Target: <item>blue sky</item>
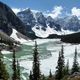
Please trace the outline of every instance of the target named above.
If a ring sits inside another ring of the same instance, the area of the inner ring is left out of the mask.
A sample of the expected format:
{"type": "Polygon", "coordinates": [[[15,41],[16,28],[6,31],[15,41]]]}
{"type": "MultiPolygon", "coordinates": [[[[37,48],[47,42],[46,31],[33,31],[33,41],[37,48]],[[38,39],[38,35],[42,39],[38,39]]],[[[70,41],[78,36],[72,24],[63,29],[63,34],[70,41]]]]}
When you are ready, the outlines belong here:
{"type": "MultiPolygon", "coordinates": [[[[58,15],[59,13],[60,15],[62,10],[64,14],[64,10],[67,14],[68,11],[68,14],[72,13],[70,14],[75,14],[79,16],[80,16],[80,0],[0,0],[1,1],[5,3],[12,8],[17,8],[15,9],[23,8],[23,9],[27,8],[31,8],[33,10],[46,11],[51,11],[51,13],[55,13],[57,10],[58,15]]],[[[17,11],[16,9],[15,11],[17,11]]]]}
{"type": "Polygon", "coordinates": [[[55,5],[60,6],[61,6],[65,8],[65,9],[69,11],[72,7],[76,7],[79,8],[80,6],[80,0],[0,0],[1,1],[7,4],[11,7],[21,8],[25,8],[28,7],[32,9],[44,11],[47,10],[52,10],[54,6],[57,6],[55,5]]]}

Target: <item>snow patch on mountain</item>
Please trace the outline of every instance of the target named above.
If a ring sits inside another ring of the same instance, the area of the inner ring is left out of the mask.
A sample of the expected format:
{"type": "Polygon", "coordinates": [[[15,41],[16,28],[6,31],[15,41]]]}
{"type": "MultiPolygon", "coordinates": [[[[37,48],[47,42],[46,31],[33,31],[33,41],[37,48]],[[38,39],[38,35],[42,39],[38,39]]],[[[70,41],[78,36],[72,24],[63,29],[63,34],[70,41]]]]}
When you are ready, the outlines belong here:
{"type": "Polygon", "coordinates": [[[47,27],[45,31],[44,29],[43,31],[42,26],[37,26],[37,25],[32,28],[32,29],[35,33],[36,36],[40,37],[45,38],[52,34],[56,34],[61,35],[61,32],[59,31],[54,30],[56,29],[50,28],[47,24],[47,27]],[[39,28],[39,29],[36,28],[40,27],[39,28]]]}
{"type": "Polygon", "coordinates": [[[65,35],[75,33],[75,31],[73,31],[61,29],[61,31],[56,31],[55,29],[51,28],[47,25],[46,31],[45,32],[42,28],[42,26],[37,26],[37,25],[32,28],[32,29],[35,33],[36,36],[40,37],[45,38],[52,34],[63,35],[65,35]],[[39,28],[39,29],[36,28],[40,27],[39,28]]]}
{"type": "Polygon", "coordinates": [[[49,36],[49,33],[46,33],[48,32],[41,29],[43,27],[41,26],[40,25],[38,30],[37,27],[39,26],[35,26],[31,29],[35,32],[35,35],[40,37],[45,38],[49,36]]]}
{"type": "Polygon", "coordinates": [[[23,39],[22,37],[18,37],[17,34],[18,33],[20,33],[14,29],[13,30],[13,31],[10,37],[11,37],[17,41],[20,41],[18,42],[23,43],[27,41],[28,40],[23,39]]]}

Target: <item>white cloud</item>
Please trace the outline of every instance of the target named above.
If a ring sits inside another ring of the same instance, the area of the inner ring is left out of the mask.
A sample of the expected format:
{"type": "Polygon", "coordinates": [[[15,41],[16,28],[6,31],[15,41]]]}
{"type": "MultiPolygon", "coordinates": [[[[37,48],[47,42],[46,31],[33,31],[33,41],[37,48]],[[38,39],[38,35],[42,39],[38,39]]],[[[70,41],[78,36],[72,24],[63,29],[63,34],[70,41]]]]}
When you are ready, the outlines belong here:
{"type": "Polygon", "coordinates": [[[34,13],[41,12],[39,10],[30,10],[34,13]]]}
{"type": "MultiPolygon", "coordinates": [[[[80,20],[80,8],[74,7],[71,9],[71,13],[69,13],[69,12],[65,10],[65,11],[63,11],[63,7],[61,6],[55,6],[52,11],[47,10],[49,11],[44,11],[43,13],[47,18],[47,16],[51,16],[53,18],[61,17],[63,14],[62,13],[64,12],[64,15],[67,16],[76,15],[80,20]]],[[[29,8],[21,9],[23,8],[12,8],[13,12],[16,14],[21,11],[23,11],[29,8]]],[[[31,10],[33,13],[40,12],[39,10],[31,10]]]]}
{"type": "MultiPolygon", "coordinates": [[[[24,11],[29,8],[12,8],[13,12],[16,14],[21,11],[24,11]]],[[[36,13],[41,11],[35,10],[30,10],[35,13],[36,13]]]]}
{"type": "Polygon", "coordinates": [[[12,8],[13,12],[16,14],[21,11],[21,8],[12,8]]]}
{"type": "MultiPolygon", "coordinates": [[[[46,16],[51,16],[52,18],[56,18],[57,17],[61,14],[63,9],[62,6],[55,6],[51,12],[50,11],[44,12],[43,12],[45,16],[48,15],[46,16]]],[[[13,12],[16,14],[21,11],[23,11],[29,8],[21,9],[23,8],[12,8],[13,12]]],[[[41,12],[37,10],[30,10],[35,13],[37,12],[41,12]]]]}
{"type": "Polygon", "coordinates": [[[77,15],[75,16],[80,17],[80,8],[73,7],[71,10],[71,14],[73,15],[77,15]]]}
{"type": "Polygon", "coordinates": [[[58,17],[61,13],[62,15],[62,10],[63,10],[62,6],[55,6],[52,11],[52,12],[47,15],[53,17],[51,18],[55,18],[58,17]]]}

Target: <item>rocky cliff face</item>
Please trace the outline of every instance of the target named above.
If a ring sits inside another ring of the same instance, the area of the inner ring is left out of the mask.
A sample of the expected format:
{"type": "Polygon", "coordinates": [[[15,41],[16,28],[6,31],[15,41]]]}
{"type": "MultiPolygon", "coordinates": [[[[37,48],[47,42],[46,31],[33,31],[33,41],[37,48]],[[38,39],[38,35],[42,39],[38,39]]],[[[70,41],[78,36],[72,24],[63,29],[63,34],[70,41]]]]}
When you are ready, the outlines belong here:
{"type": "Polygon", "coordinates": [[[18,31],[21,32],[21,33],[26,35],[27,34],[25,25],[22,23],[22,22],[14,13],[7,5],[1,2],[0,3],[0,30],[1,30],[9,35],[11,35],[12,31],[12,28],[14,28],[18,31]]]}
{"type": "Polygon", "coordinates": [[[26,26],[28,35],[30,38],[33,34],[34,37],[44,37],[42,38],[47,37],[50,35],[54,33],[55,35],[57,31],[61,31],[61,26],[55,22],[55,20],[51,17],[50,16],[46,17],[42,12],[34,12],[30,9],[26,9],[26,10],[19,12],[17,15],[22,21],[26,26]]]}
{"type": "Polygon", "coordinates": [[[69,16],[64,18],[58,19],[57,18],[56,22],[61,25],[64,30],[76,31],[80,30],[80,21],[77,16],[69,16]]]}
{"type": "Polygon", "coordinates": [[[60,30],[61,26],[53,21],[55,20],[53,19],[49,16],[50,17],[45,17],[43,13],[41,12],[37,12],[35,13],[30,10],[31,9],[26,9],[26,10],[19,12],[17,15],[22,21],[26,26],[30,26],[26,28],[28,28],[28,30],[31,30],[29,28],[31,28],[35,26],[36,25],[37,25],[37,29],[39,29],[41,26],[41,29],[45,31],[47,27],[47,26],[51,26],[49,27],[57,30],[60,30]]]}
{"type": "Polygon", "coordinates": [[[43,13],[41,12],[37,12],[35,13],[29,9],[25,9],[27,10],[22,11],[17,14],[20,19],[21,19],[23,23],[30,26],[31,27],[27,27],[27,28],[31,28],[30,29],[36,25],[37,25],[37,29],[41,28],[39,27],[42,26],[42,29],[45,30],[46,30],[47,26],[49,26],[51,28],[55,29],[57,31],[61,31],[61,29],[74,31],[78,31],[80,28],[80,20],[76,17],[78,16],[68,16],[61,18],[54,19],[50,16],[45,17],[43,13]]]}

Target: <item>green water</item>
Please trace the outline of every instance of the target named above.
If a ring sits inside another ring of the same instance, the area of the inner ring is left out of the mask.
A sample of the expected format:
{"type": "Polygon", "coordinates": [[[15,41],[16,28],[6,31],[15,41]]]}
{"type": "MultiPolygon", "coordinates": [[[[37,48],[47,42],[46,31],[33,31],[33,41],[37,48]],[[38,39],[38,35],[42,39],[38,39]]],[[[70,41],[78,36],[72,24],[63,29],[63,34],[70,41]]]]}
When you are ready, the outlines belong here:
{"type": "MultiPolygon", "coordinates": [[[[21,45],[21,49],[17,52],[16,53],[16,58],[20,61],[24,60],[27,61],[32,61],[33,57],[33,52],[34,46],[28,45],[21,45]]],[[[50,44],[42,44],[38,46],[38,50],[40,58],[41,59],[45,59],[51,57],[52,55],[51,56],[51,51],[46,49],[48,48],[46,46],[50,44]]],[[[7,58],[5,58],[5,63],[7,63],[7,68],[10,75],[12,75],[12,52],[9,54],[5,54],[3,55],[7,58]]],[[[27,69],[25,69],[25,68],[21,66],[20,68],[21,72],[21,75],[26,76],[24,77],[28,76],[27,71],[26,73],[27,69]],[[24,72],[23,73],[23,71],[24,71],[24,72]]],[[[23,78],[22,80],[24,80],[23,78]]]]}

